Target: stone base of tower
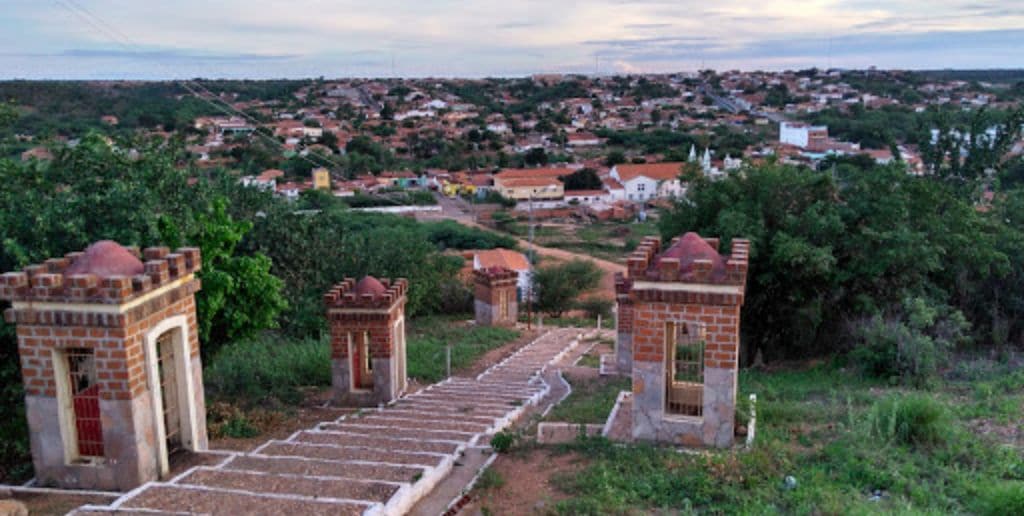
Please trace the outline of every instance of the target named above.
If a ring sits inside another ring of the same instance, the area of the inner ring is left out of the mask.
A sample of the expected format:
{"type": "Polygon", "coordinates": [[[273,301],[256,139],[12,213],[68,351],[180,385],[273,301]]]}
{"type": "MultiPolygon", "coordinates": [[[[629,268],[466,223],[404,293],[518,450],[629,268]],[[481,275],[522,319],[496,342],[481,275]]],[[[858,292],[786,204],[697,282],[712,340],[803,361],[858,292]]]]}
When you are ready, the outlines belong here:
{"type": "Polygon", "coordinates": [[[400,396],[405,386],[392,381],[392,378],[398,378],[397,363],[389,358],[373,358],[373,387],[365,389],[353,388],[350,368],[351,360],[332,360],[332,400],[334,404],[342,406],[369,407],[374,407],[391,402],[400,396]]]}
{"type": "Polygon", "coordinates": [[[158,477],[157,451],[154,447],[152,404],[142,396],[129,400],[100,400],[100,410],[103,417],[103,443],[106,456],[68,463],[65,457],[66,449],[61,433],[60,414],[57,398],[38,396],[26,396],[26,415],[31,429],[30,438],[36,482],[42,486],[58,486],[69,489],[85,489],[115,491],[127,491],[158,477]]]}
{"type": "Polygon", "coordinates": [[[633,367],[632,332],[627,333],[619,332],[616,337],[615,352],[615,364],[618,373],[624,375],[630,375],[633,367]]]}
{"type": "Polygon", "coordinates": [[[475,320],[478,325],[489,326],[513,326],[518,319],[518,308],[516,303],[512,303],[507,307],[508,313],[505,317],[499,317],[499,307],[478,299],[474,301],[475,320]]]}
{"type": "Polygon", "coordinates": [[[665,410],[665,392],[664,369],[660,363],[648,362],[635,362],[633,366],[633,438],[640,441],[671,443],[693,447],[731,447],[734,442],[736,382],[737,378],[735,370],[716,368],[705,369],[703,392],[702,416],[688,416],[667,414],[665,410]]]}

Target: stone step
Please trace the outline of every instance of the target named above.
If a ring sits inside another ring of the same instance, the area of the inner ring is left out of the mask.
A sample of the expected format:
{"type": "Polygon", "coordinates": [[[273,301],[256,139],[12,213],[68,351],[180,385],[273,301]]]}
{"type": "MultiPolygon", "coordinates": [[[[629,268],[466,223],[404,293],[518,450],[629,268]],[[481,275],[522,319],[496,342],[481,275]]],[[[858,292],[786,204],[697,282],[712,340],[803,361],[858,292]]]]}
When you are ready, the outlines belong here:
{"type": "Polygon", "coordinates": [[[498,408],[508,410],[508,407],[514,407],[520,403],[512,403],[517,400],[499,401],[482,400],[472,396],[464,395],[445,394],[441,393],[435,394],[431,394],[427,393],[409,397],[410,400],[434,400],[454,404],[464,404],[468,406],[480,406],[498,408]]]}
{"type": "Polygon", "coordinates": [[[404,399],[394,404],[390,410],[412,410],[434,412],[449,415],[459,414],[480,417],[490,417],[495,418],[504,416],[508,411],[507,406],[497,407],[476,406],[464,403],[454,404],[448,404],[432,400],[420,398],[411,398],[409,399],[404,399]]]}
{"type": "Polygon", "coordinates": [[[428,390],[422,394],[441,394],[459,396],[466,396],[473,397],[484,400],[492,400],[499,403],[505,401],[516,399],[524,399],[529,397],[529,394],[521,393],[502,393],[482,391],[478,391],[467,388],[452,388],[445,387],[428,390]]]}
{"type": "Polygon", "coordinates": [[[475,433],[485,431],[493,424],[486,424],[460,421],[455,418],[404,417],[387,415],[385,412],[381,414],[349,420],[353,423],[359,423],[392,427],[429,429],[434,430],[451,430],[475,433]]]}
{"type": "Polygon", "coordinates": [[[493,394],[500,395],[529,396],[541,390],[540,386],[524,386],[520,387],[507,385],[502,383],[488,384],[481,382],[473,382],[471,383],[448,383],[424,390],[420,392],[457,391],[468,391],[484,395],[489,395],[493,394]]]}
{"type": "Polygon", "coordinates": [[[365,464],[314,459],[264,456],[254,456],[246,455],[233,458],[224,465],[223,469],[298,475],[308,475],[322,477],[350,478],[394,482],[412,482],[424,473],[425,467],[408,465],[365,464]]]}
{"type": "Polygon", "coordinates": [[[175,481],[175,485],[192,485],[220,489],[226,489],[275,494],[289,494],[317,498],[327,498],[377,502],[385,502],[400,489],[400,484],[326,477],[313,477],[300,475],[278,474],[200,468],[175,481]]]}
{"type": "Polygon", "coordinates": [[[455,453],[461,445],[451,442],[426,441],[409,439],[398,439],[387,437],[386,435],[372,436],[347,433],[316,431],[301,431],[292,441],[314,444],[324,444],[344,446],[355,446],[388,450],[450,454],[455,453]]]}
{"type": "Polygon", "coordinates": [[[449,421],[454,420],[467,422],[484,424],[490,426],[499,418],[493,417],[463,413],[450,414],[437,412],[424,407],[407,406],[400,409],[391,409],[380,414],[407,419],[416,419],[449,421]]]}
{"type": "Polygon", "coordinates": [[[463,442],[468,441],[472,438],[475,432],[436,430],[413,428],[389,427],[376,424],[356,423],[352,421],[345,421],[332,423],[320,423],[319,428],[326,431],[337,431],[349,433],[378,436],[383,435],[404,438],[419,438],[435,440],[443,440],[463,442]]]}
{"type": "Polygon", "coordinates": [[[365,503],[315,499],[304,497],[294,497],[231,491],[216,489],[170,485],[154,485],[127,500],[120,506],[125,509],[150,509],[180,513],[194,513],[229,516],[246,515],[268,516],[293,515],[361,515],[369,505],[365,503]]]}
{"type": "Polygon", "coordinates": [[[446,455],[430,453],[393,451],[366,448],[319,445],[281,441],[272,441],[257,451],[261,454],[271,456],[280,456],[301,457],[325,460],[369,462],[402,465],[417,465],[431,467],[438,466],[446,455]]]}

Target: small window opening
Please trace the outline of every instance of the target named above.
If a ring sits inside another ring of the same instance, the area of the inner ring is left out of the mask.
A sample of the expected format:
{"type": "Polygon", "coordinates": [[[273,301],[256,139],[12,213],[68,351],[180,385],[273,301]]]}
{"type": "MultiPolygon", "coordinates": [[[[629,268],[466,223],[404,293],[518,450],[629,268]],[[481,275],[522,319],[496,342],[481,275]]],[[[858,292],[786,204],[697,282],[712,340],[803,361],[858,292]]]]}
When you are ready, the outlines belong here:
{"type": "Polygon", "coordinates": [[[100,397],[100,388],[97,377],[95,356],[92,349],[82,348],[73,348],[65,351],[73,410],[74,427],[77,435],[77,456],[81,459],[104,457],[103,435],[99,403],[100,397]]]}
{"type": "Polygon", "coordinates": [[[703,402],[704,353],[706,341],[704,327],[698,323],[668,322],[666,329],[666,413],[673,414],[695,416],[702,416],[703,402]]]}

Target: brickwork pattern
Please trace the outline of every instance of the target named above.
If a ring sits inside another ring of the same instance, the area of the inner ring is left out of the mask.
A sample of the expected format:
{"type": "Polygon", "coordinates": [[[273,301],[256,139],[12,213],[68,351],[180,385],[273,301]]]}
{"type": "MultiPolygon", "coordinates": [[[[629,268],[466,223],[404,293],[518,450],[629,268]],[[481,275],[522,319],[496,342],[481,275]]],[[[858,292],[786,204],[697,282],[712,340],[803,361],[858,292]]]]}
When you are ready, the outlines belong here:
{"type": "Polygon", "coordinates": [[[354,278],[347,278],[323,295],[331,336],[332,382],[335,402],[342,405],[371,406],[391,401],[405,389],[406,381],[404,376],[406,359],[404,351],[398,352],[396,339],[404,339],[404,335],[396,335],[395,324],[403,318],[408,282],[404,279],[391,280],[385,279],[379,281],[383,288],[383,292],[357,294],[357,284],[354,278]],[[360,346],[367,339],[368,357],[372,363],[372,372],[354,371],[350,353],[350,337],[352,346],[360,346]],[[364,374],[372,375],[372,389],[355,389],[352,383],[365,380],[364,374]]]}
{"type": "Polygon", "coordinates": [[[132,277],[118,276],[101,279],[92,274],[63,276],[63,270],[83,253],[70,253],[63,258],[47,260],[44,264],[27,267],[24,272],[10,272],[0,276],[0,298],[18,304],[5,311],[5,319],[16,326],[26,396],[56,397],[51,350],[71,348],[94,349],[102,399],[129,400],[146,391],[144,356],[145,333],[159,322],[175,315],[184,315],[188,318],[190,346],[193,356],[198,356],[199,347],[194,295],[200,288],[200,282],[191,276],[201,268],[198,248],[184,248],[173,254],[163,246],[144,250],[146,273],[132,277]],[[128,304],[160,289],[164,291],[120,313],[102,311],[104,306],[128,304]],[[26,303],[47,303],[41,309],[26,303]],[[165,288],[180,280],[185,281],[171,289],[165,288]]]}
{"type": "Polygon", "coordinates": [[[631,326],[633,393],[633,438],[664,441],[693,446],[728,446],[732,441],[740,335],[740,312],[744,299],[749,250],[749,241],[735,238],[729,257],[716,256],[720,241],[689,234],[681,244],[678,238],[661,255],[660,241],[652,236],[645,240],[628,260],[628,277],[617,277],[616,288],[620,309],[626,305],[632,309],[631,326]],[[704,331],[702,415],[695,417],[670,417],[665,410],[667,382],[666,370],[667,332],[670,323],[699,323],[704,331]]]}
{"type": "MultiPolygon", "coordinates": [[[[0,276],[0,297],[14,305],[4,312],[5,319],[16,326],[19,356],[33,439],[33,453],[37,476],[75,487],[107,489],[137,485],[155,474],[152,458],[141,450],[153,450],[155,433],[144,426],[150,422],[151,404],[145,350],[147,332],[162,322],[176,316],[184,316],[186,323],[195,387],[197,413],[205,420],[195,298],[201,283],[193,276],[202,267],[198,248],[184,248],[172,253],[167,247],[152,247],[143,251],[131,250],[136,257],[145,259],[143,273],[133,276],[100,277],[95,274],[65,274],[67,268],[85,253],[73,253],[0,276]],[[52,351],[74,348],[93,350],[108,463],[105,473],[90,472],[82,468],[64,464],[63,454],[53,450],[62,446],[58,430],[57,381],[52,351]],[[35,436],[48,436],[45,442],[35,436]]],[[[205,424],[196,438],[196,447],[205,448],[205,424]]]]}
{"type": "Polygon", "coordinates": [[[477,323],[483,325],[514,325],[518,317],[517,289],[518,273],[509,269],[496,267],[494,268],[474,270],[475,315],[477,323]],[[500,310],[503,300],[507,307],[504,315],[500,310]]]}

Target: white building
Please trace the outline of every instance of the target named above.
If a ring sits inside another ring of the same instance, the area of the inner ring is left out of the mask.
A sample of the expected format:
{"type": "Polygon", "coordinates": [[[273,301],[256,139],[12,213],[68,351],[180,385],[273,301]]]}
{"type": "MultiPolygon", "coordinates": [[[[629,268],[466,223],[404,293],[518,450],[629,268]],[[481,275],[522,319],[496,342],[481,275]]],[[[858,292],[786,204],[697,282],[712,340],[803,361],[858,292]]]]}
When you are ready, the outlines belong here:
{"type": "Polygon", "coordinates": [[[828,135],[828,130],[827,126],[811,126],[807,124],[790,122],[780,122],[780,134],[779,139],[781,143],[786,144],[793,145],[803,149],[812,148],[824,143],[828,135]]]}
{"type": "Polygon", "coordinates": [[[614,166],[609,175],[624,186],[626,200],[640,202],[658,198],[681,197],[686,191],[680,179],[684,163],[680,162],[665,162],[667,163],[644,164],[622,164],[614,166]]]}

